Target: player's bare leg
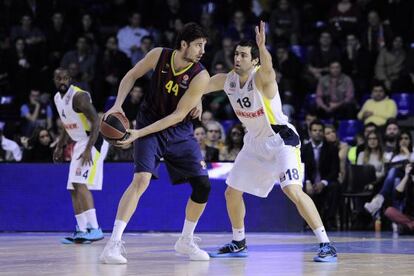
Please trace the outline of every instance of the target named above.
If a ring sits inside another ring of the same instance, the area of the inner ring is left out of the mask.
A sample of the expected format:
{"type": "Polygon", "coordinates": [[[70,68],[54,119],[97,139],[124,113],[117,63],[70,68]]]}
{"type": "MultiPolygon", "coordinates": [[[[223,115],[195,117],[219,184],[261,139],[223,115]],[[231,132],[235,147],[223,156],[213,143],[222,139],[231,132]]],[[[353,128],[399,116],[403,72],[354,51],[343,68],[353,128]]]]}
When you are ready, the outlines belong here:
{"type": "Polygon", "coordinates": [[[296,206],[300,214],[307,223],[311,228],[318,239],[320,245],[320,249],[317,256],[313,260],[320,262],[335,262],[337,257],[336,256],[336,251],[334,247],[330,245],[330,242],[326,232],[319,214],[315,205],[311,198],[302,190],[302,185],[298,184],[293,184],[284,187],[283,191],[296,206]]]}
{"type": "Polygon", "coordinates": [[[194,202],[190,197],[189,199],[186,206],[185,213],[186,220],[193,222],[197,222],[201,216],[206,206],[206,203],[202,204],[201,204],[194,202]]]}

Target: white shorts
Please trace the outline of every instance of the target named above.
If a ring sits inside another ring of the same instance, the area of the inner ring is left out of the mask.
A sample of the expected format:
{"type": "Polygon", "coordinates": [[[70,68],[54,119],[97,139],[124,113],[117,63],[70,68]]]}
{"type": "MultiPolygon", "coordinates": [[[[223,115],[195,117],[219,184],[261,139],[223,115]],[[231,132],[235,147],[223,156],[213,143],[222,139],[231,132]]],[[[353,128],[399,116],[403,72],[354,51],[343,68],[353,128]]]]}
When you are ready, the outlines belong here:
{"type": "Polygon", "coordinates": [[[264,138],[258,138],[252,137],[247,133],[244,138],[244,145],[236,159],[233,167],[226,181],[227,185],[237,190],[261,197],[267,197],[275,184],[279,182],[282,188],[290,184],[302,185],[303,179],[303,167],[301,163],[300,150],[300,141],[296,146],[287,145],[279,134],[264,138]]]}
{"type": "Polygon", "coordinates": [[[89,140],[84,141],[80,141],[75,144],[70,165],[67,186],[67,190],[73,190],[74,188],[72,183],[83,184],[87,186],[89,190],[102,190],[103,174],[103,165],[108,149],[108,143],[104,140],[102,144],[99,151],[96,147],[92,147],[92,155],[93,165],[88,165],[82,166],[82,160],[78,159],[85,149],[89,140]]]}

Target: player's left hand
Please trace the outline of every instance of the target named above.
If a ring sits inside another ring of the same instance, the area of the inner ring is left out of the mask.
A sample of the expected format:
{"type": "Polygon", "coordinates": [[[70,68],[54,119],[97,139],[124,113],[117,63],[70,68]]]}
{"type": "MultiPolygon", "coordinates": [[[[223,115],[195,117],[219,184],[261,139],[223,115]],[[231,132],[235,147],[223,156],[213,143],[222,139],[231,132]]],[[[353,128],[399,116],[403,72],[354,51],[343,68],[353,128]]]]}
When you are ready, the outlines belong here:
{"type": "Polygon", "coordinates": [[[190,115],[192,119],[199,119],[197,120],[201,121],[202,107],[202,105],[201,100],[197,105],[197,106],[192,109],[189,114],[190,115]]]}
{"type": "Polygon", "coordinates": [[[124,146],[129,144],[133,142],[137,139],[139,138],[139,130],[133,129],[128,129],[127,132],[126,139],[122,140],[123,141],[118,141],[117,144],[119,146],[124,146]]]}
{"type": "Polygon", "coordinates": [[[89,166],[93,165],[92,155],[91,153],[91,149],[87,148],[86,148],[84,152],[79,156],[78,160],[81,159],[82,161],[82,166],[88,165],[89,166]]]}
{"type": "Polygon", "coordinates": [[[259,48],[265,46],[265,22],[261,21],[260,20],[260,25],[255,27],[256,37],[256,42],[259,48]]]}

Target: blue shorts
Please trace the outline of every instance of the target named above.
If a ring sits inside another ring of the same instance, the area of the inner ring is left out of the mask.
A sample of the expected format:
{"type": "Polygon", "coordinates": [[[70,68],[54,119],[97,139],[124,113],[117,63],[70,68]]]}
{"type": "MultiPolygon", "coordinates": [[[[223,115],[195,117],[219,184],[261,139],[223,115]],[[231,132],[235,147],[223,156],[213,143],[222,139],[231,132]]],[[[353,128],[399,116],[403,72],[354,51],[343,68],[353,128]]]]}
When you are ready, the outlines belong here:
{"type": "MultiPolygon", "coordinates": [[[[135,173],[148,172],[152,174],[153,178],[158,179],[158,169],[162,157],[165,162],[171,180],[173,184],[177,184],[187,182],[189,178],[208,175],[206,164],[202,156],[200,148],[193,135],[193,128],[191,122],[186,122],[157,133],[152,134],[135,140],[134,145],[134,155],[135,173]]],[[[141,127],[137,123],[137,128],[141,127]]]]}

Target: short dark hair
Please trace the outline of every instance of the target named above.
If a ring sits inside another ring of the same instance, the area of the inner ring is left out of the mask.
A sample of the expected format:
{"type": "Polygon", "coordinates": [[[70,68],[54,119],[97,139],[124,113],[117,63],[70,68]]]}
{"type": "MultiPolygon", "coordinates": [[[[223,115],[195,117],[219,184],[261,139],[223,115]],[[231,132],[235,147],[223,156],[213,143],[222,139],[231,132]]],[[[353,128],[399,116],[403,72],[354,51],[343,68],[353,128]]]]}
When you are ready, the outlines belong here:
{"type": "Polygon", "coordinates": [[[374,127],[376,130],[378,127],[375,123],[371,122],[368,123],[364,125],[364,130],[368,128],[369,127],[374,127]]]}
{"type": "Polygon", "coordinates": [[[201,26],[196,23],[192,22],[189,23],[185,24],[182,30],[177,36],[175,44],[175,49],[179,50],[180,48],[181,50],[181,41],[185,41],[188,45],[189,44],[193,41],[200,38],[206,38],[207,40],[208,36],[206,32],[201,26]]]}
{"type": "Polygon", "coordinates": [[[371,91],[375,88],[373,87],[378,87],[378,86],[382,87],[385,93],[387,93],[387,90],[385,85],[382,81],[378,80],[373,80],[372,84],[371,85],[371,91]]]}
{"type": "Polygon", "coordinates": [[[320,120],[315,120],[311,122],[309,126],[309,130],[311,130],[313,126],[314,125],[318,125],[322,126],[322,130],[324,130],[325,126],[323,122],[320,120]]]}
{"type": "MultiPolygon", "coordinates": [[[[242,40],[236,44],[236,48],[238,46],[245,47],[249,47],[251,48],[251,52],[252,60],[257,59],[255,58],[259,59],[259,63],[260,63],[260,59],[259,50],[257,44],[252,40],[242,39],[244,40],[242,40]]],[[[234,51],[236,49],[235,47],[234,51]]]]}

